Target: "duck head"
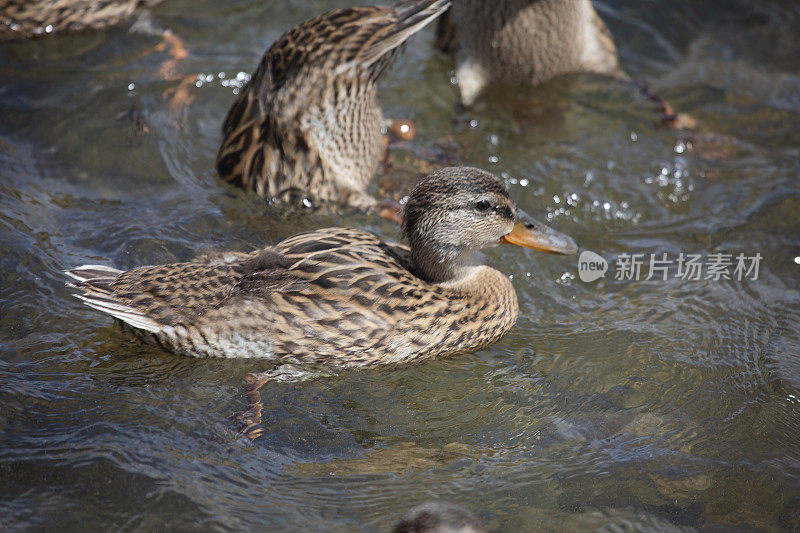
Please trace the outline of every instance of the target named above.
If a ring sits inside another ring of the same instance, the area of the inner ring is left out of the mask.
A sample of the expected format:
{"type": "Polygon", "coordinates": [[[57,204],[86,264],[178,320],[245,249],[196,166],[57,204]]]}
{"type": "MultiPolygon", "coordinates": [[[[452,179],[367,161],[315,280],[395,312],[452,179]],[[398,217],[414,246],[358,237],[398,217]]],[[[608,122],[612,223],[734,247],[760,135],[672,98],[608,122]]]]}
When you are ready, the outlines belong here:
{"type": "Polygon", "coordinates": [[[513,244],[550,253],[574,254],[579,248],[573,239],[538,222],[515,206],[502,181],[490,173],[479,169],[467,167],[451,167],[441,169],[422,179],[413,189],[404,210],[403,231],[409,243],[413,260],[423,278],[431,282],[446,282],[464,275],[466,269],[483,263],[483,257],[477,251],[503,243],[513,244]]]}

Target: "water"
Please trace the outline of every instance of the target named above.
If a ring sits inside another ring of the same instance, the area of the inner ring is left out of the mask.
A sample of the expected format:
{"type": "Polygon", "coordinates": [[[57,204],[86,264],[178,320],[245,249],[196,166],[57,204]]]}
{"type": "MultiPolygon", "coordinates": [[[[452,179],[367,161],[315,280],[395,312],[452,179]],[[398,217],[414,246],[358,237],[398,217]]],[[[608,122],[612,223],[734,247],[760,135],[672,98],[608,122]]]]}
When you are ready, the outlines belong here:
{"type": "Polygon", "coordinates": [[[153,23],[181,34],[192,54],[175,68],[190,79],[190,107],[175,115],[161,95],[179,84],[157,76],[164,53],[147,53],[157,38],[113,30],[3,45],[0,49],[0,351],[0,524],[5,529],[162,529],[387,531],[405,509],[430,498],[450,499],[471,508],[490,529],[506,531],[613,529],[643,530],[800,529],[800,265],[800,61],[799,10],[792,2],[608,2],[597,6],[616,37],[624,67],[704,126],[694,137],[654,128],[652,106],[633,89],[593,75],[559,79],[533,91],[494,87],[475,110],[455,121],[449,61],[431,50],[431,30],[417,37],[381,86],[385,114],[415,118],[422,147],[455,135],[457,160],[502,174],[517,202],[612,263],[605,279],[586,284],[578,278],[577,257],[559,258],[506,247],[488,252],[500,269],[512,276],[522,306],[519,324],[502,341],[477,353],[404,367],[351,371],[298,384],[266,384],[262,390],[264,435],[253,442],[238,436],[229,416],[246,408],[241,378],[270,366],[264,361],[188,360],[140,343],[70,296],[61,269],[89,262],[125,267],[188,259],[203,248],[248,250],[305,229],[346,223],[397,239],[397,229],[365,215],[312,213],[288,217],[218,180],[213,169],[221,122],[234,97],[237,73],[250,74],[268,44],[294,23],[346,2],[193,2],[170,0],[153,11],[153,23]],[[615,281],[615,259],[622,253],[666,254],[674,260],[681,253],[707,255],[719,252],[763,255],[758,280],[682,280],[671,270],[667,280],[615,281]],[[150,134],[137,137],[130,119],[114,119],[136,102],[150,134]]]}

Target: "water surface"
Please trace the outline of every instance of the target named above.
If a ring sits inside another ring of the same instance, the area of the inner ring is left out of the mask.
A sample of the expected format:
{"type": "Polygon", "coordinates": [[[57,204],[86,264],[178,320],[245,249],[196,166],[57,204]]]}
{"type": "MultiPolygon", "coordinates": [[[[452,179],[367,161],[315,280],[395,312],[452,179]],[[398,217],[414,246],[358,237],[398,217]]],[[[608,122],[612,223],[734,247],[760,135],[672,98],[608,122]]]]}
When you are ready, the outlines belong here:
{"type": "Polygon", "coordinates": [[[347,224],[398,239],[396,228],[363,214],[310,212],[288,217],[254,197],[221,183],[212,168],[225,112],[268,44],[294,24],[346,1],[224,2],[170,0],[152,12],[153,23],[181,34],[192,54],[175,68],[190,79],[191,105],[176,115],[162,96],[179,85],[157,75],[165,54],[148,52],[159,39],[118,29],[5,44],[0,49],[0,445],[0,526],[13,530],[56,528],[387,531],[406,508],[437,497],[467,505],[491,529],[504,531],[626,529],[633,530],[799,529],[800,525],[800,265],[800,33],[800,12],[793,2],[610,1],[597,5],[618,43],[623,67],[701,123],[703,131],[691,136],[656,128],[652,105],[631,87],[597,76],[567,76],[536,89],[492,88],[473,111],[457,115],[450,60],[432,50],[430,29],[414,39],[382,85],[384,113],[416,120],[422,146],[460,144],[453,157],[503,176],[517,202],[612,263],[605,280],[580,282],[576,257],[554,257],[506,247],[488,251],[497,266],[512,277],[522,306],[519,324],[503,340],[477,353],[403,367],[353,371],[297,384],[271,383],[262,388],[264,434],[253,442],[237,436],[228,416],[243,409],[242,377],[271,366],[265,361],[196,360],[172,355],[124,335],[111,320],[72,299],[61,270],[87,262],[126,267],[188,259],[205,248],[250,250],[305,229],[347,224]],[[667,280],[615,281],[614,260],[622,253],[762,254],[758,280],[683,280],[671,270],[667,280]],[[130,119],[114,119],[135,103],[150,133],[138,136],[130,119]]]}

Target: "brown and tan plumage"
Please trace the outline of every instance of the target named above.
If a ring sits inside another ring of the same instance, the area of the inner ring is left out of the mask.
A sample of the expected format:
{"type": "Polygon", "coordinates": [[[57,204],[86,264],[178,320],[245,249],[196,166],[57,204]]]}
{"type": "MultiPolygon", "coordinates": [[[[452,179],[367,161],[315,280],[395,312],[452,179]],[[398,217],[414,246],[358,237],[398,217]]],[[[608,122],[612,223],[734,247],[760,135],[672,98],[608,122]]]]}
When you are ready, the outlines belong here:
{"type": "Polygon", "coordinates": [[[365,192],[377,169],[382,150],[381,129],[382,116],[377,98],[377,83],[406,40],[448,7],[451,0],[411,0],[387,7],[364,7],[335,10],[306,21],[282,36],[269,48],[251,79],[229,111],[223,126],[223,140],[216,162],[218,173],[225,180],[252,190],[262,197],[271,198],[293,191],[304,191],[317,200],[339,202],[367,209],[375,206],[375,200],[365,192]]]}
{"type": "Polygon", "coordinates": [[[164,0],[0,0],[0,40],[27,38],[36,35],[90,29],[98,29],[119,24],[131,18],[138,10],[154,6],[164,0]]]}
{"type": "Polygon", "coordinates": [[[410,246],[386,242],[358,229],[330,228],[295,235],[259,252],[224,254],[211,260],[138,268],[125,272],[108,267],[87,265],[66,272],[79,281],[71,286],[83,292],[76,296],[88,305],[114,316],[148,341],[183,355],[229,357],[271,357],[287,362],[320,362],[351,366],[410,361],[417,358],[474,350],[497,340],[516,322],[518,307],[514,289],[506,276],[485,264],[479,249],[505,242],[557,253],[573,253],[577,248],[572,240],[544,226],[533,228],[531,222],[524,223],[501,181],[485,171],[467,168],[448,168],[431,174],[415,187],[406,206],[403,230],[410,246]]]}
{"type": "Polygon", "coordinates": [[[471,105],[489,83],[495,82],[513,85],[536,85],[562,74],[581,72],[596,72],[626,79],[627,75],[620,68],[613,37],[594,9],[590,0],[498,0],[490,2],[483,0],[455,0],[452,8],[440,19],[437,44],[443,50],[455,53],[457,77],[462,100],[465,105],[471,105]]]}

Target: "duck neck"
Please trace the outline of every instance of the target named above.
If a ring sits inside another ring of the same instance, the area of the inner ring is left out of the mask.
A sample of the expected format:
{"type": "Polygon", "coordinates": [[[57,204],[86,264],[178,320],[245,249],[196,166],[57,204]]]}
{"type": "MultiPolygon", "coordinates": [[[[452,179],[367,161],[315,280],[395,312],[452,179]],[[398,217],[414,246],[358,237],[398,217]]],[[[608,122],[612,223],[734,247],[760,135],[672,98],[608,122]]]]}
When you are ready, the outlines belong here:
{"type": "Polygon", "coordinates": [[[485,256],[479,252],[472,250],[466,250],[456,247],[433,249],[425,247],[413,246],[411,255],[420,277],[431,283],[452,283],[468,276],[473,267],[485,265],[485,256]]]}

